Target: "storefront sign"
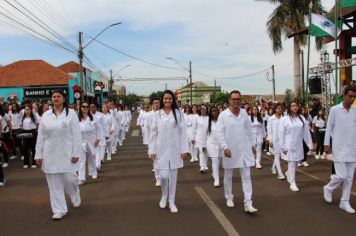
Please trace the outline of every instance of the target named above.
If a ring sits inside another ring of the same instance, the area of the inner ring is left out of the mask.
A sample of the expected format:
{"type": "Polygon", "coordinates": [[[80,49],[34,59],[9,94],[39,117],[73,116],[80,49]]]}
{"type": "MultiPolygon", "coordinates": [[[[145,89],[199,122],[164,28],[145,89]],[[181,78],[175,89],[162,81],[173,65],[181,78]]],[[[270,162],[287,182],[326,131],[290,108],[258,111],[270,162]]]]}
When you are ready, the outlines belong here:
{"type": "Polygon", "coordinates": [[[67,95],[69,94],[68,87],[44,87],[40,88],[24,88],[24,97],[27,98],[38,98],[51,97],[53,91],[56,90],[61,90],[67,95]]]}

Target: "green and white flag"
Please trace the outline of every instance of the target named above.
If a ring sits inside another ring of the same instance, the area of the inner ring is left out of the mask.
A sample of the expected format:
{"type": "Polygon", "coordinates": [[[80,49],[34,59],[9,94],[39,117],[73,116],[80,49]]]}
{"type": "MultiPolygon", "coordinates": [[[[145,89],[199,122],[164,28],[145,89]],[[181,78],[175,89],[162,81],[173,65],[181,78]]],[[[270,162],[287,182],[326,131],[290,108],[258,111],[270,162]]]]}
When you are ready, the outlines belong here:
{"type": "MultiPolygon", "coordinates": [[[[312,13],[311,16],[311,35],[313,36],[322,37],[331,36],[335,38],[335,24],[324,16],[312,13]]],[[[337,35],[338,37],[341,32],[341,31],[338,27],[338,31],[337,35]]]]}
{"type": "Polygon", "coordinates": [[[356,7],[356,0],[341,0],[341,7],[343,8],[356,7]]]}

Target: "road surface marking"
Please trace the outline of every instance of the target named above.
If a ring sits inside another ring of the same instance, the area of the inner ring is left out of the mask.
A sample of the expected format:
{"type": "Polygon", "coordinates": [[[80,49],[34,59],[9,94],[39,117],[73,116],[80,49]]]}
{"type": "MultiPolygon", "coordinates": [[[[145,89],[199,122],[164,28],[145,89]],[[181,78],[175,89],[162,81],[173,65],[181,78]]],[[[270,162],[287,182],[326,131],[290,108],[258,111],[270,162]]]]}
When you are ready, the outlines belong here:
{"type": "Polygon", "coordinates": [[[133,130],[131,136],[134,137],[138,137],[139,135],[139,130],[133,130]]]}
{"type": "MultiPolygon", "coordinates": [[[[319,181],[326,184],[329,182],[327,181],[326,181],[312,174],[310,174],[300,169],[297,169],[296,171],[305,175],[311,178],[319,181]]],[[[356,192],[352,191],[351,190],[351,195],[356,196],[356,192]]],[[[273,160],[271,157],[265,157],[268,159],[273,160]]]]}
{"type": "Polygon", "coordinates": [[[238,232],[236,231],[234,227],[231,223],[219,208],[210,198],[204,190],[200,187],[195,187],[195,189],[203,200],[207,205],[213,213],[219,222],[225,230],[229,236],[240,236],[238,232]]]}

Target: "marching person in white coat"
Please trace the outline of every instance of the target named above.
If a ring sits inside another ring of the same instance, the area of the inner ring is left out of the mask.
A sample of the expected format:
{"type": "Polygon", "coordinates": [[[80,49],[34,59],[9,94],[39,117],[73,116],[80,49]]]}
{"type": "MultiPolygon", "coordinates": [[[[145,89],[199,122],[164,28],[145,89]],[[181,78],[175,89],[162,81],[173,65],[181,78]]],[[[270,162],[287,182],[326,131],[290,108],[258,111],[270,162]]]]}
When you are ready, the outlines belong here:
{"type": "Polygon", "coordinates": [[[115,118],[111,114],[107,105],[103,105],[102,110],[104,116],[104,120],[105,124],[108,129],[108,137],[106,141],[106,148],[107,156],[107,160],[111,160],[112,158],[112,142],[113,142],[115,138],[116,122],[115,118]]]}
{"type": "Polygon", "coordinates": [[[244,194],[244,204],[245,212],[253,213],[257,211],[252,204],[252,187],[250,171],[251,167],[255,165],[254,153],[255,151],[254,147],[251,123],[245,110],[240,109],[241,97],[241,93],[235,90],[229,93],[229,99],[230,107],[221,113],[220,114],[218,120],[218,130],[219,134],[218,136],[220,145],[224,152],[223,161],[223,167],[225,171],[224,176],[224,185],[225,197],[227,201],[226,203],[228,207],[234,207],[232,188],[233,169],[239,168],[241,176],[242,186],[244,194]]]}
{"type": "Polygon", "coordinates": [[[97,103],[94,103],[90,104],[90,112],[92,115],[96,120],[100,126],[102,131],[99,143],[99,145],[96,149],[96,167],[97,171],[100,171],[101,167],[101,161],[103,161],[104,160],[106,144],[106,139],[110,138],[109,137],[109,132],[107,127],[106,124],[104,116],[101,112],[97,111],[98,107],[98,105],[97,103]]]}
{"type": "Polygon", "coordinates": [[[282,153],[282,159],[288,162],[288,170],[286,173],[287,179],[290,185],[290,190],[294,192],[300,191],[296,184],[296,180],[295,176],[296,172],[296,168],[299,162],[304,159],[304,155],[303,140],[310,150],[313,148],[313,145],[309,129],[308,123],[301,114],[300,116],[298,104],[297,102],[291,102],[288,108],[287,115],[282,118],[279,125],[279,143],[282,153]]]}
{"type": "MultiPolygon", "coordinates": [[[[145,125],[145,121],[150,111],[149,110],[149,105],[147,104],[144,105],[144,110],[140,112],[139,116],[137,120],[137,126],[140,126],[141,128],[142,135],[143,139],[145,138],[145,131],[146,133],[145,125]]],[[[142,141],[144,142],[144,140],[142,141]]]]}
{"type": "Polygon", "coordinates": [[[41,166],[46,176],[49,189],[51,206],[53,213],[53,219],[58,220],[64,217],[68,211],[65,196],[65,192],[69,195],[74,207],[80,207],[81,201],[78,183],[79,181],[76,173],[79,169],[79,157],[81,146],[81,137],[79,121],[76,112],[68,108],[65,101],[65,94],[60,90],[55,90],[52,95],[53,109],[48,111],[43,114],[39,127],[36,148],[36,154],[35,159],[38,166],[41,166]]]}
{"type": "Polygon", "coordinates": [[[88,175],[92,177],[92,179],[97,179],[96,156],[97,150],[99,146],[99,143],[102,138],[102,131],[101,127],[99,123],[93,116],[89,111],[89,105],[87,102],[83,102],[80,109],[78,116],[80,123],[80,127],[82,139],[82,148],[80,154],[80,158],[79,181],[79,185],[83,184],[86,180],[86,164],[88,159],[89,168],[88,175]]]}
{"type": "Polygon", "coordinates": [[[126,105],[125,104],[125,109],[124,113],[126,117],[125,132],[128,132],[129,131],[130,123],[131,125],[132,116],[131,111],[130,111],[128,106],[126,105]]]}
{"type": "Polygon", "coordinates": [[[157,161],[157,167],[161,181],[162,197],[159,204],[160,208],[166,208],[168,200],[171,213],[177,213],[178,210],[175,204],[175,196],[176,190],[178,169],[183,167],[183,160],[187,158],[188,148],[186,133],[186,127],[183,115],[178,108],[175,97],[172,91],[167,90],[163,92],[161,109],[154,114],[152,125],[150,131],[149,153],[152,159],[157,161]]]}
{"type": "Polygon", "coordinates": [[[111,146],[112,144],[111,150],[112,154],[115,154],[117,150],[118,136],[119,129],[117,123],[117,118],[118,120],[117,114],[117,110],[113,101],[109,101],[107,104],[109,109],[110,114],[112,115],[116,123],[113,137],[111,141],[111,146]]]}
{"type": "Polygon", "coordinates": [[[208,114],[208,110],[206,105],[201,105],[199,111],[199,116],[194,120],[193,127],[193,135],[194,139],[193,139],[192,143],[194,143],[196,148],[199,148],[199,155],[200,173],[206,173],[204,172],[208,170],[208,157],[206,147],[206,140],[207,136],[206,134],[208,127],[208,123],[209,119],[208,114]]]}
{"type": "Polygon", "coordinates": [[[283,107],[282,104],[277,104],[274,109],[274,115],[270,116],[269,121],[267,127],[268,134],[267,138],[269,142],[270,149],[272,152],[274,156],[274,161],[272,167],[272,173],[274,174],[278,174],[278,179],[282,180],[286,179],[282,171],[280,162],[281,154],[281,150],[279,140],[279,127],[282,116],[283,111],[283,107]]]}
{"type": "MultiPolygon", "coordinates": [[[[144,144],[148,146],[149,148],[150,131],[152,124],[154,115],[160,108],[160,100],[157,98],[156,98],[152,100],[151,108],[152,106],[152,111],[149,112],[146,117],[144,126],[145,132],[144,140],[144,144]]],[[[153,160],[153,169],[156,181],[155,186],[157,187],[161,186],[161,182],[159,176],[159,172],[157,168],[157,160],[153,160]]]]}
{"type": "Polygon", "coordinates": [[[219,170],[220,162],[222,155],[222,151],[219,145],[218,131],[217,122],[219,114],[219,110],[216,106],[212,106],[209,111],[209,117],[207,131],[202,133],[207,137],[202,138],[207,141],[206,142],[205,146],[207,147],[202,150],[207,153],[208,157],[210,157],[212,161],[212,175],[214,179],[214,187],[219,187],[220,185],[220,181],[219,170]]]}
{"type": "Polygon", "coordinates": [[[195,139],[194,133],[196,132],[194,129],[193,125],[196,121],[196,120],[199,116],[197,112],[198,110],[197,106],[195,104],[189,109],[189,113],[184,113],[186,114],[185,117],[187,128],[187,134],[189,146],[189,152],[191,156],[191,158],[190,162],[192,163],[198,161],[198,149],[195,145],[194,137],[195,139]]]}
{"type": "Polygon", "coordinates": [[[259,109],[257,106],[253,106],[252,109],[252,113],[250,117],[251,124],[252,128],[253,139],[253,143],[256,150],[256,166],[257,170],[262,168],[261,163],[262,149],[262,145],[265,141],[266,136],[266,132],[263,120],[260,113],[259,109]]]}
{"type": "Polygon", "coordinates": [[[117,129],[116,138],[119,144],[119,146],[122,146],[123,144],[123,137],[122,133],[124,133],[123,130],[122,121],[123,123],[123,114],[121,110],[119,109],[121,109],[121,105],[119,105],[121,104],[117,105],[117,114],[116,119],[117,129]]]}
{"type": "Polygon", "coordinates": [[[331,108],[328,119],[325,136],[324,147],[325,152],[328,154],[332,153],[336,172],[335,176],[331,178],[330,182],[324,186],[324,198],[326,202],[331,203],[332,201],[332,192],[341,184],[343,184],[341,201],[339,207],[345,211],[354,215],[355,211],[350,204],[350,195],[353,182],[355,168],[356,166],[356,146],[355,142],[356,132],[356,107],[352,106],[353,103],[356,97],[356,89],[351,87],[346,87],[344,94],[344,102],[331,108]],[[332,135],[332,150],[330,146],[330,139],[332,135]]]}

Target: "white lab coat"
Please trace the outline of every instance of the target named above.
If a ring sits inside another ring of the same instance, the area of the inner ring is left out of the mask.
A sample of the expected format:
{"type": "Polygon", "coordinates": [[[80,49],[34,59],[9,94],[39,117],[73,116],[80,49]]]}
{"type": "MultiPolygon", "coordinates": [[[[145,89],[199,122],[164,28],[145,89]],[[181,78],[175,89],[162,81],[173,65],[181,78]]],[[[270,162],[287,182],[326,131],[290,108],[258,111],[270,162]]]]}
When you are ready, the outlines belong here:
{"type": "Polygon", "coordinates": [[[266,136],[266,132],[263,121],[262,123],[258,122],[257,117],[254,117],[254,121],[252,123],[251,117],[249,117],[250,122],[251,122],[253,138],[253,144],[256,145],[261,145],[263,142],[263,138],[267,137],[266,136]]]}
{"type": "Polygon", "coordinates": [[[143,143],[146,145],[150,144],[149,143],[150,134],[150,130],[153,118],[155,111],[151,110],[153,111],[148,112],[146,115],[146,117],[144,123],[144,130],[143,143]]]}
{"type": "Polygon", "coordinates": [[[103,135],[103,132],[101,127],[99,123],[95,118],[91,121],[89,117],[88,116],[86,120],[82,119],[82,121],[80,121],[80,127],[82,139],[82,151],[86,153],[90,153],[91,155],[95,155],[97,151],[97,147],[93,146],[97,139],[98,140],[102,139],[103,135]]]}
{"type": "Polygon", "coordinates": [[[281,118],[279,129],[279,143],[282,153],[282,159],[289,161],[297,162],[304,159],[303,140],[304,140],[309,149],[313,149],[313,145],[309,129],[309,122],[305,120],[304,116],[300,116],[303,122],[298,117],[294,118],[288,115],[281,118]],[[288,151],[286,155],[282,152],[288,151]]]}
{"type": "Polygon", "coordinates": [[[206,133],[208,129],[208,123],[209,117],[207,116],[198,116],[195,120],[193,124],[193,135],[195,142],[195,147],[200,148],[206,147],[206,137],[207,139],[206,133]]]}
{"type": "Polygon", "coordinates": [[[279,128],[280,122],[282,117],[281,116],[278,120],[275,115],[274,115],[270,117],[268,122],[267,129],[268,136],[267,137],[268,141],[273,144],[273,148],[270,149],[272,149],[274,154],[280,154],[281,152],[279,141],[279,128]]]}
{"type": "Polygon", "coordinates": [[[342,163],[351,162],[356,162],[356,144],[355,140],[356,134],[356,107],[353,106],[352,105],[348,113],[346,110],[343,105],[344,104],[340,104],[332,107],[329,114],[325,136],[324,145],[330,146],[330,139],[332,136],[332,143],[333,161],[342,163]]]}
{"type": "Polygon", "coordinates": [[[209,135],[207,132],[203,132],[206,136],[205,141],[206,139],[206,145],[205,145],[207,149],[208,157],[214,158],[215,157],[222,157],[223,155],[222,151],[219,145],[219,143],[217,121],[211,121],[211,131],[209,135]]]}
{"type": "Polygon", "coordinates": [[[172,111],[167,115],[162,109],[155,113],[152,120],[152,124],[150,130],[149,153],[150,155],[155,154],[157,159],[157,169],[177,169],[183,167],[183,161],[181,158],[181,153],[189,153],[188,145],[186,133],[186,127],[184,118],[182,113],[177,109],[175,110],[177,119],[177,124],[172,111]]]}
{"type": "Polygon", "coordinates": [[[71,109],[70,108],[67,116],[64,108],[62,113],[56,116],[51,109],[43,114],[39,127],[37,139],[35,159],[43,159],[42,166],[42,170],[46,173],[62,173],[79,171],[79,162],[75,163],[70,162],[72,157],[79,157],[81,148],[81,135],[79,121],[76,112],[71,109]]]}
{"type": "Polygon", "coordinates": [[[108,137],[110,138],[105,141],[109,142],[113,142],[115,138],[115,134],[117,123],[116,125],[116,121],[112,114],[109,113],[105,114],[103,112],[104,122],[105,124],[108,129],[108,137]],[[112,130],[113,132],[110,135],[110,133],[112,130]]]}
{"type": "Polygon", "coordinates": [[[103,113],[97,111],[95,114],[92,114],[97,122],[101,127],[101,132],[100,143],[98,143],[102,146],[105,146],[106,144],[106,137],[109,137],[109,133],[108,128],[106,125],[106,122],[103,120],[105,119],[103,113]]]}
{"type": "Polygon", "coordinates": [[[198,114],[188,114],[190,115],[185,115],[187,130],[187,136],[189,141],[190,141],[194,140],[195,136],[194,135],[195,131],[194,130],[193,125],[198,117],[199,117],[198,114]]]}
{"type": "Polygon", "coordinates": [[[255,165],[255,159],[252,151],[253,143],[253,139],[251,123],[248,115],[246,111],[240,108],[240,113],[237,117],[229,110],[231,109],[227,109],[220,114],[218,120],[218,135],[219,143],[222,149],[223,150],[230,149],[232,153],[232,157],[230,158],[223,157],[223,168],[242,168],[251,167],[255,165]]]}

